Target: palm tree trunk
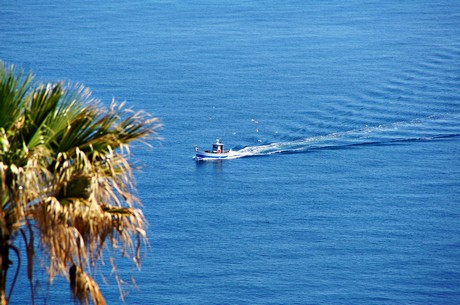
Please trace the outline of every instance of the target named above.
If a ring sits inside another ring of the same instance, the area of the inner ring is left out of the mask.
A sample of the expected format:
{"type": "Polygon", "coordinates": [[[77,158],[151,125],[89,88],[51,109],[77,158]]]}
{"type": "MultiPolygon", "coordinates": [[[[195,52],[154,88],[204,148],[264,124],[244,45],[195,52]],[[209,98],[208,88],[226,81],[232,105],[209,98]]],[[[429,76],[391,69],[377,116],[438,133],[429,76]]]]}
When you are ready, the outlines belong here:
{"type": "Polygon", "coordinates": [[[1,241],[0,244],[0,305],[6,305],[8,304],[6,294],[6,279],[7,273],[9,266],[9,248],[6,244],[5,246],[3,241],[1,241]]]}

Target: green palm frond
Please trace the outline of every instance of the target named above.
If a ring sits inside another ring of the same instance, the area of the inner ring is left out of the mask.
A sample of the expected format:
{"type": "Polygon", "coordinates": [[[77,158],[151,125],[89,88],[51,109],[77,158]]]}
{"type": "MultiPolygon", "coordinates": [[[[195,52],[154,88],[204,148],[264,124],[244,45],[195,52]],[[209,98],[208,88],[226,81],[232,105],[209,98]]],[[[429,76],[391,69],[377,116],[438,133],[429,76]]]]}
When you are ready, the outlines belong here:
{"type": "Polygon", "coordinates": [[[52,114],[58,106],[63,92],[62,83],[57,84],[49,84],[45,86],[41,86],[34,91],[32,95],[28,97],[28,106],[25,110],[25,117],[26,123],[23,129],[23,140],[27,145],[30,150],[40,145],[44,144],[47,138],[46,130],[48,127],[49,123],[52,119],[52,114]]]}
{"type": "Polygon", "coordinates": [[[8,66],[0,60],[0,129],[9,130],[11,125],[12,124],[18,121],[18,117],[22,114],[24,99],[29,90],[29,85],[32,79],[31,73],[24,77],[23,71],[19,71],[13,66],[8,66]]]}

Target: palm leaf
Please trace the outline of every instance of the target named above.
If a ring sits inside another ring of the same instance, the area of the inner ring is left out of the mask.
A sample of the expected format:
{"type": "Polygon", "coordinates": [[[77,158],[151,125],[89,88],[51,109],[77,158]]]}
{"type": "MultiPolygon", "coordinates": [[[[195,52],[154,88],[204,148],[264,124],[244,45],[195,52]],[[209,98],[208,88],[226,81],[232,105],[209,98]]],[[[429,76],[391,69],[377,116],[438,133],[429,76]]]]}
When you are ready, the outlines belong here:
{"type": "Polygon", "coordinates": [[[24,77],[23,72],[21,71],[17,71],[14,66],[6,66],[4,62],[0,61],[0,129],[4,129],[6,131],[10,129],[11,124],[18,121],[18,118],[21,114],[23,107],[24,98],[29,89],[29,85],[32,79],[31,73],[24,77]]]}

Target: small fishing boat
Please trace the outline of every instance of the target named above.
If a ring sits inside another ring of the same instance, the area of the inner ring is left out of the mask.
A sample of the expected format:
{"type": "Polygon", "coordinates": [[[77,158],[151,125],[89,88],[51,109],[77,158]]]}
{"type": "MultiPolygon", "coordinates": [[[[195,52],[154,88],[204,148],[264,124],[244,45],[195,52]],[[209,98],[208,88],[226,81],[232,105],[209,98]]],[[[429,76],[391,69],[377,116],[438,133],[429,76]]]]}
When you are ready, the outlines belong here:
{"type": "Polygon", "coordinates": [[[229,150],[225,151],[224,148],[224,144],[219,141],[221,140],[217,139],[215,143],[212,146],[212,150],[205,150],[204,152],[200,150],[198,146],[195,146],[195,149],[196,153],[195,157],[197,160],[212,159],[223,159],[228,158],[230,152],[229,150]]]}

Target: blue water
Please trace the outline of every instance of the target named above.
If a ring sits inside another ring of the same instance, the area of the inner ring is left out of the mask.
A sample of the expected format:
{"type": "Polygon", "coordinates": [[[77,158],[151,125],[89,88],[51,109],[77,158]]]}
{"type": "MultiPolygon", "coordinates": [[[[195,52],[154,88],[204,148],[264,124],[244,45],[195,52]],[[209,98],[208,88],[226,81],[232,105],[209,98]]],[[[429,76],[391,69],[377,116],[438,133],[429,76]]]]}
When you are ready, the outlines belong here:
{"type": "MultiPolygon", "coordinates": [[[[153,141],[154,149],[135,148],[135,162],[143,167],[136,174],[138,189],[149,224],[150,243],[140,273],[127,262],[119,261],[122,276],[135,276],[137,287],[131,287],[126,304],[460,304],[460,1],[173,1],[108,1],[94,2],[0,1],[0,59],[32,71],[40,81],[64,80],[89,86],[95,96],[107,104],[114,98],[138,110],[145,110],[161,118],[163,142],[153,141]],[[206,149],[218,137],[239,154],[237,159],[220,162],[194,162],[194,144],[206,149]]],[[[51,304],[70,302],[67,282],[58,278],[44,294],[51,304]]],[[[28,284],[23,278],[14,292],[12,304],[23,304],[29,297],[28,284]]],[[[109,303],[119,303],[118,290],[111,281],[100,286],[109,303]]]]}

